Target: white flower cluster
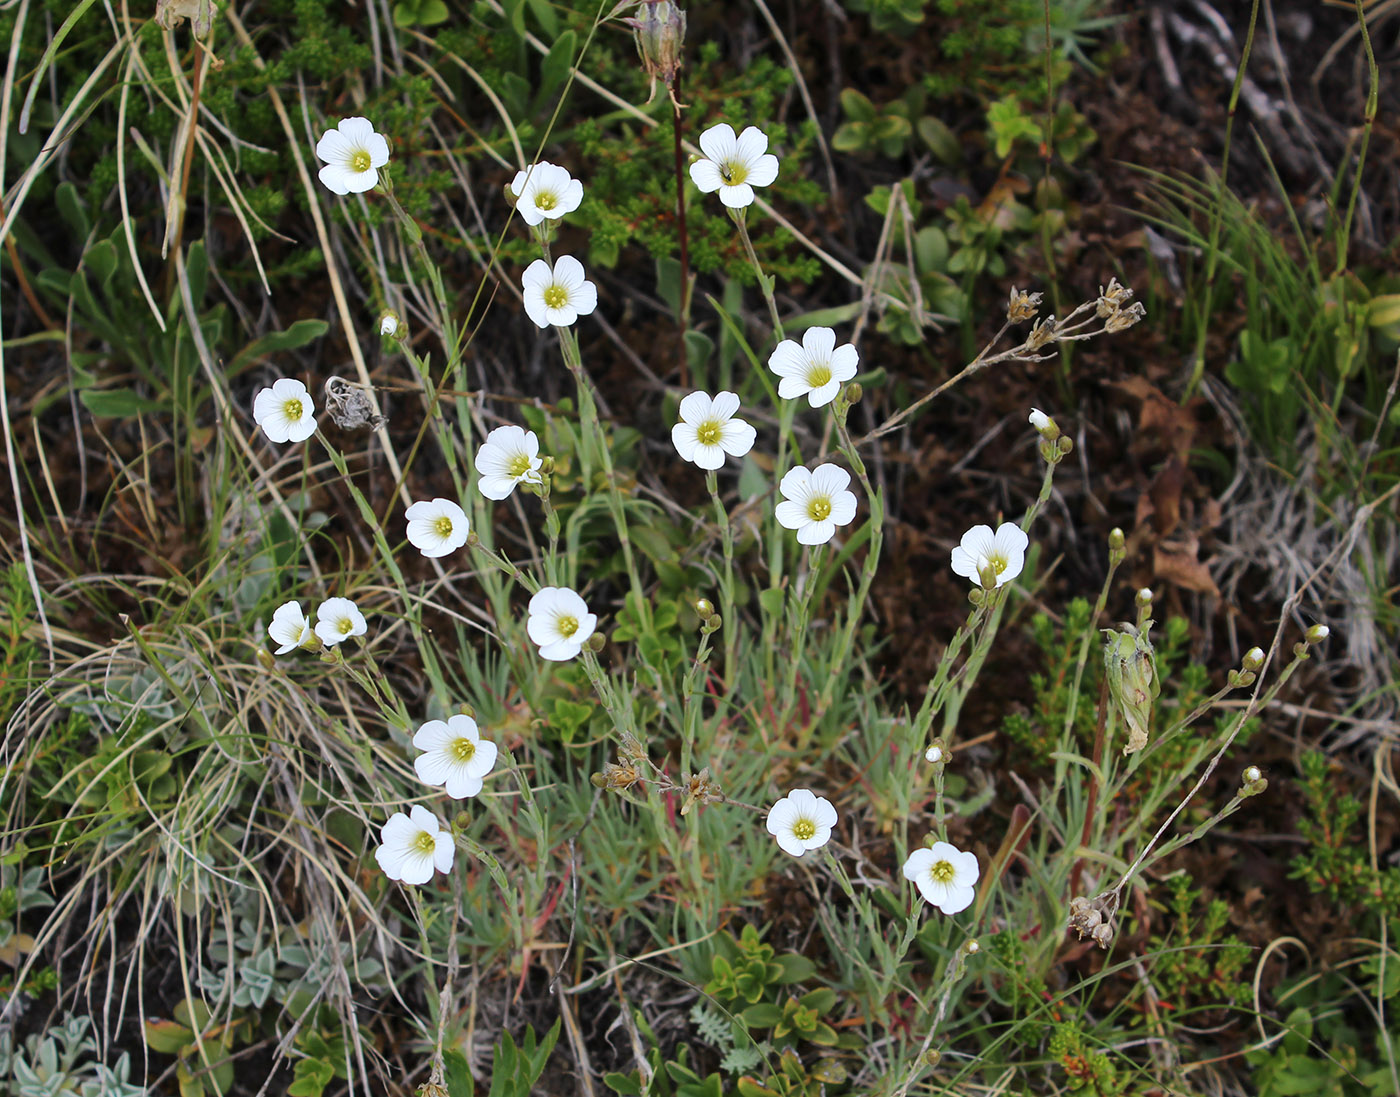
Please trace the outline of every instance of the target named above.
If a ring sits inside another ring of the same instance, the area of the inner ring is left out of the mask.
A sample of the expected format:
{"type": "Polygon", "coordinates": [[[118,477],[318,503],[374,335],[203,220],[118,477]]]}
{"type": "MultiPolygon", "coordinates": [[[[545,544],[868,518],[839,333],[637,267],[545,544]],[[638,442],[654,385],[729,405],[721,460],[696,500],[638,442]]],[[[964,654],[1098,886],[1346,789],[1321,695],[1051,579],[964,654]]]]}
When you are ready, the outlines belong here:
{"type": "MultiPolygon", "coordinates": [[[[523,271],[521,293],[525,313],[539,328],[568,328],[597,309],[598,292],[578,260],[566,254],[549,259],[547,245],[552,223],[580,208],[585,189],[565,168],[542,160],[518,172],[509,187],[515,210],[541,242],[546,254],[523,271]]],[[[775,182],[780,165],[763,132],[752,125],[738,134],[723,122],[702,132],[690,176],[699,191],[717,194],[743,227],[743,210],[755,201],[755,189],[775,182]]],[[[460,714],[424,723],[412,737],[418,778],[457,800],[479,795],[497,759],[497,744],[482,738],[473,716],[460,714]]],[[[779,484],[775,518],[803,546],[823,545],[854,520],[858,506],[848,471],[830,462],[788,469],[779,484]]],[[[782,401],[804,398],[813,409],[833,404],[856,375],[860,356],[852,343],[839,345],[833,328],[809,327],[800,340],[782,339],[768,358],[782,401]]],[[[752,451],[757,430],[742,417],[737,393],[694,391],[682,398],[671,438],[680,457],[711,473],[752,451]]],[[[414,804],[409,813],[395,812],[383,826],[376,858],[389,878],[420,885],[453,867],[454,837],[427,808],[414,804]]],[[[535,432],[507,424],[491,430],[475,454],[476,487],[487,500],[504,501],[521,485],[547,497],[549,473],[535,432]]],[[[322,182],[335,194],[360,194],[375,188],[389,159],[388,141],[364,118],[353,117],[326,132],[316,146],[322,182]]],[[[576,590],[545,585],[529,601],[525,632],[546,661],[576,659],[595,632],[599,620],[576,590]]],[[[902,871],[928,902],[950,915],[971,905],[979,872],[976,856],[941,841],[909,854],[902,871]]],[[[1008,522],[997,528],[975,525],[952,552],[953,572],[993,591],[1018,577],[1029,541],[1022,530],[1008,522]]],[[[335,645],[366,632],[365,618],[348,598],[330,598],[319,606],[314,629],[295,600],[279,606],[268,629],[280,655],[299,648],[335,645]]],[[[801,787],[776,801],[765,824],[783,851],[798,858],[827,844],[839,819],[829,800],[801,787]]],[[[285,377],[256,393],[253,417],[268,439],[276,443],[304,441],[315,432],[314,405],[303,382],[285,377]]],[[[464,507],[451,498],[415,501],[406,509],[407,540],[427,558],[441,558],[474,541],[464,507]]],[[[1046,438],[1059,431],[1052,419],[1035,409],[1029,423],[1046,438]]],[[[380,317],[380,334],[396,337],[400,320],[391,312],[380,317]]],[[[935,745],[925,756],[936,764],[946,761],[944,749],[935,745]]],[[[839,404],[840,422],[849,404],[839,404]]]]}

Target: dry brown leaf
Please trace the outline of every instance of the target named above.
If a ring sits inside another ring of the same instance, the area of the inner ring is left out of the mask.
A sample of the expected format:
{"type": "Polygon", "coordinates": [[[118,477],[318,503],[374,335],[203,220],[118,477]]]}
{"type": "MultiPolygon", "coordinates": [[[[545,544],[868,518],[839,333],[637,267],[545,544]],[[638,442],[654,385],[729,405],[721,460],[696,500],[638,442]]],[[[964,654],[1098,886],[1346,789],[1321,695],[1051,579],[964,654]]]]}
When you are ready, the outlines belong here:
{"type": "Polygon", "coordinates": [[[1220,593],[1209,572],[1206,563],[1197,559],[1200,544],[1193,535],[1184,543],[1154,546],[1153,565],[1155,576],[1187,589],[1219,598],[1220,593]]]}

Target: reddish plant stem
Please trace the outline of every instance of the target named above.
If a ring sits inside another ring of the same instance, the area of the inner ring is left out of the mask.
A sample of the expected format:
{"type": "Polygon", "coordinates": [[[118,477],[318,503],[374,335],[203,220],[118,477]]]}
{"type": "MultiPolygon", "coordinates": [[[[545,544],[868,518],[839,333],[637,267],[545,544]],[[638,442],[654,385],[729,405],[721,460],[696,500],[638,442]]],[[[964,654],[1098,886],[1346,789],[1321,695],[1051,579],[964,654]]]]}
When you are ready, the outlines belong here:
{"type": "Polygon", "coordinates": [[[680,383],[682,388],[688,387],[688,369],[684,337],[686,332],[689,307],[690,286],[688,256],[688,238],[684,202],[684,171],[681,132],[681,108],[678,96],[681,80],[680,71],[676,71],[673,84],[668,90],[673,107],[673,134],[676,194],[676,211],[679,247],[680,275],[680,310],[679,323],[680,345],[680,383]]]}

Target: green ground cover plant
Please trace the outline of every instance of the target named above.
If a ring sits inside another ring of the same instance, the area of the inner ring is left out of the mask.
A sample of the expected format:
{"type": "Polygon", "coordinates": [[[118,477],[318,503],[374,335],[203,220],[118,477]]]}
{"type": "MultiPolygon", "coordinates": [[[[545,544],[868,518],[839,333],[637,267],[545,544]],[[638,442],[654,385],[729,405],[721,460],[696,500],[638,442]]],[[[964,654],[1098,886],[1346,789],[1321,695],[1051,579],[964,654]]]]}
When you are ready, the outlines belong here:
{"type": "Polygon", "coordinates": [[[11,48],[3,93],[0,389],[9,495],[0,604],[0,1095],[626,1094],[686,1097],[1044,1093],[1393,1092],[1397,1081],[1393,730],[1371,709],[1331,713],[1370,734],[1369,800],[1321,750],[1280,750],[1285,717],[1309,716],[1335,640],[1314,587],[1334,581],[1366,538],[1373,601],[1381,605],[1394,502],[1392,301],[1382,262],[1349,264],[1350,213],[1281,244],[1219,172],[1200,181],[1156,171],[1149,224],[1195,247],[1179,309],[1145,253],[1086,272],[1065,263],[1092,227],[1074,196],[1101,137],[1071,86],[1122,56],[1103,40],[1131,22],[1110,4],[1016,0],[986,20],[962,0],[829,5],[832,51],[936,33],[938,64],[880,89],[824,79],[812,28],[762,2],[738,15],[659,1],[233,5],[161,0],[151,12],[21,2],[0,13],[11,48]],[[1174,397],[1217,382],[1235,390],[1253,447],[1315,497],[1330,538],[1291,587],[1220,627],[1217,602],[1165,565],[1189,469],[1218,470],[1229,458],[1175,442],[1177,466],[1144,459],[1138,441],[1181,425],[1187,403],[1148,401],[1132,444],[1106,457],[1078,369],[1166,385],[1141,352],[1173,342],[1192,351],[1174,397]],[[1293,879],[1286,918],[1228,878],[1239,845],[1270,850],[1241,879],[1293,879]],[[917,525],[925,476],[951,465],[934,527],[917,525]],[[1232,349],[1206,373],[1205,347],[1229,313],[1232,349]],[[1284,817],[1296,844],[1253,842],[1284,817]]]}

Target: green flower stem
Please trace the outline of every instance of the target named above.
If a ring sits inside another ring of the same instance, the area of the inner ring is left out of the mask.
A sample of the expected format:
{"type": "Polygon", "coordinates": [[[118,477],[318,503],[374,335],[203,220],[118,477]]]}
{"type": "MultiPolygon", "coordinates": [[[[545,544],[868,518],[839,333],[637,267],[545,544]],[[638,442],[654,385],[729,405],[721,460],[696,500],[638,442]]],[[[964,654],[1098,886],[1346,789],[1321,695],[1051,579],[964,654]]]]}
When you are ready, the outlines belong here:
{"type": "Polygon", "coordinates": [[[934,676],[926,686],[924,699],[910,726],[909,750],[926,740],[935,715],[942,709],[942,697],[958,655],[970,636],[974,635],[988,609],[985,599],[976,604],[965,622],[956,631],[940,661],[934,676]]]}
{"type": "Polygon", "coordinates": [[[727,510],[719,494],[716,471],[709,469],[706,473],[706,485],[712,500],[716,521],[721,531],[724,564],[720,581],[721,601],[721,614],[724,646],[723,679],[728,686],[733,683],[737,665],[737,616],[734,597],[733,534],[727,510]]]}
{"type": "Polygon", "coordinates": [[[849,599],[844,627],[838,637],[829,670],[815,709],[816,717],[820,718],[830,708],[838,682],[844,681],[845,663],[851,651],[855,631],[862,616],[871,586],[878,567],[883,540],[884,505],[882,492],[875,491],[849,432],[846,421],[850,406],[842,394],[836,401],[836,423],[839,439],[839,448],[854,471],[866,494],[870,507],[870,538],[857,589],[849,599]]]}
{"type": "MultiPolygon", "coordinates": [[[[779,408],[779,439],[774,461],[774,484],[778,484],[795,462],[789,459],[789,447],[796,458],[796,444],[791,434],[797,405],[791,400],[783,400],[779,408]]],[[[781,589],[784,574],[786,531],[778,522],[771,506],[769,510],[767,543],[769,560],[770,589],[781,589]]],[[[781,614],[764,614],[762,644],[765,662],[765,681],[776,681],[776,637],[781,614]]]]}
{"type": "Polygon", "coordinates": [[[711,631],[702,627],[699,644],[693,661],[684,678],[682,693],[682,706],[681,769],[682,773],[691,771],[696,744],[702,720],[702,705],[705,689],[707,658],[711,649],[711,631]]]}
{"type": "Polygon", "coordinates": [[[817,545],[810,549],[808,568],[800,594],[789,593],[789,615],[790,647],[788,651],[787,669],[781,700],[778,724],[780,729],[786,725],[795,703],[797,681],[802,661],[802,657],[809,617],[811,598],[816,586],[826,545],[817,545]]]}
{"type": "Polygon", "coordinates": [[[541,502],[545,517],[546,530],[549,542],[545,565],[546,576],[550,585],[563,585],[560,575],[560,565],[557,548],[560,531],[560,518],[552,503],[550,477],[544,477],[540,492],[541,502]]]}
{"type": "MultiPolygon", "coordinates": [[[[1294,658],[1284,669],[1272,686],[1239,713],[1222,739],[1221,744],[1211,761],[1196,783],[1157,830],[1138,856],[1111,890],[1120,894],[1136,873],[1171,851],[1199,837],[1217,820],[1211,820],[1205,826],[1175,839],[1154,854],[1154,848],[1168,827],[1187,806],[1209,777],[1226,751],[1241,731],[1245,723],[1254,713],[1268,705],[1291,677],[1301,663],[1310,657],[1306,646],[1301,644],[1295,650],[1294,658]]],[[[1230,804],[1224,811],[1233,810],[1230,804]]]]}
{"type": "Polygon", "coordinates": [[[650,632],[652,625],[652,615],[645,589],[641,582],[628,530],[623,498],[617,483],[609,445],[603,433],[590,381],[583,369],[576,333],[569,329],[559,329],[565,361],[576,381],[580,419],[581,456],[582,471],[586,484],[595,458],[601,466],[605,475],[608,507],[619,538],[630,583],[638,605],[643,627],[650,632]]]}
{"type": "Polygon", "coordinates": [[[731,210],[730,215],[735,223],[746,254],[757,275],[758,283],[769,309],[771,319],[776,338],[780,341],[784,338],[783,327],[773,291],[774,280],[764,273],[747,230],[744,210],[731,210]]]}
{"type": "Polygon", "coordinates": [[[382,526],[367,499],[351,477],[343,454],[318,430],[316,434],[356,506],[362,520],[369,529],[376,548],[397,589],[404,606],[404,612],[421,658],[426,676],[441,697],[450,696],[443,673],[422,624],[420,602],[410,596],[406,580],[384,535],[382,526]]]}

